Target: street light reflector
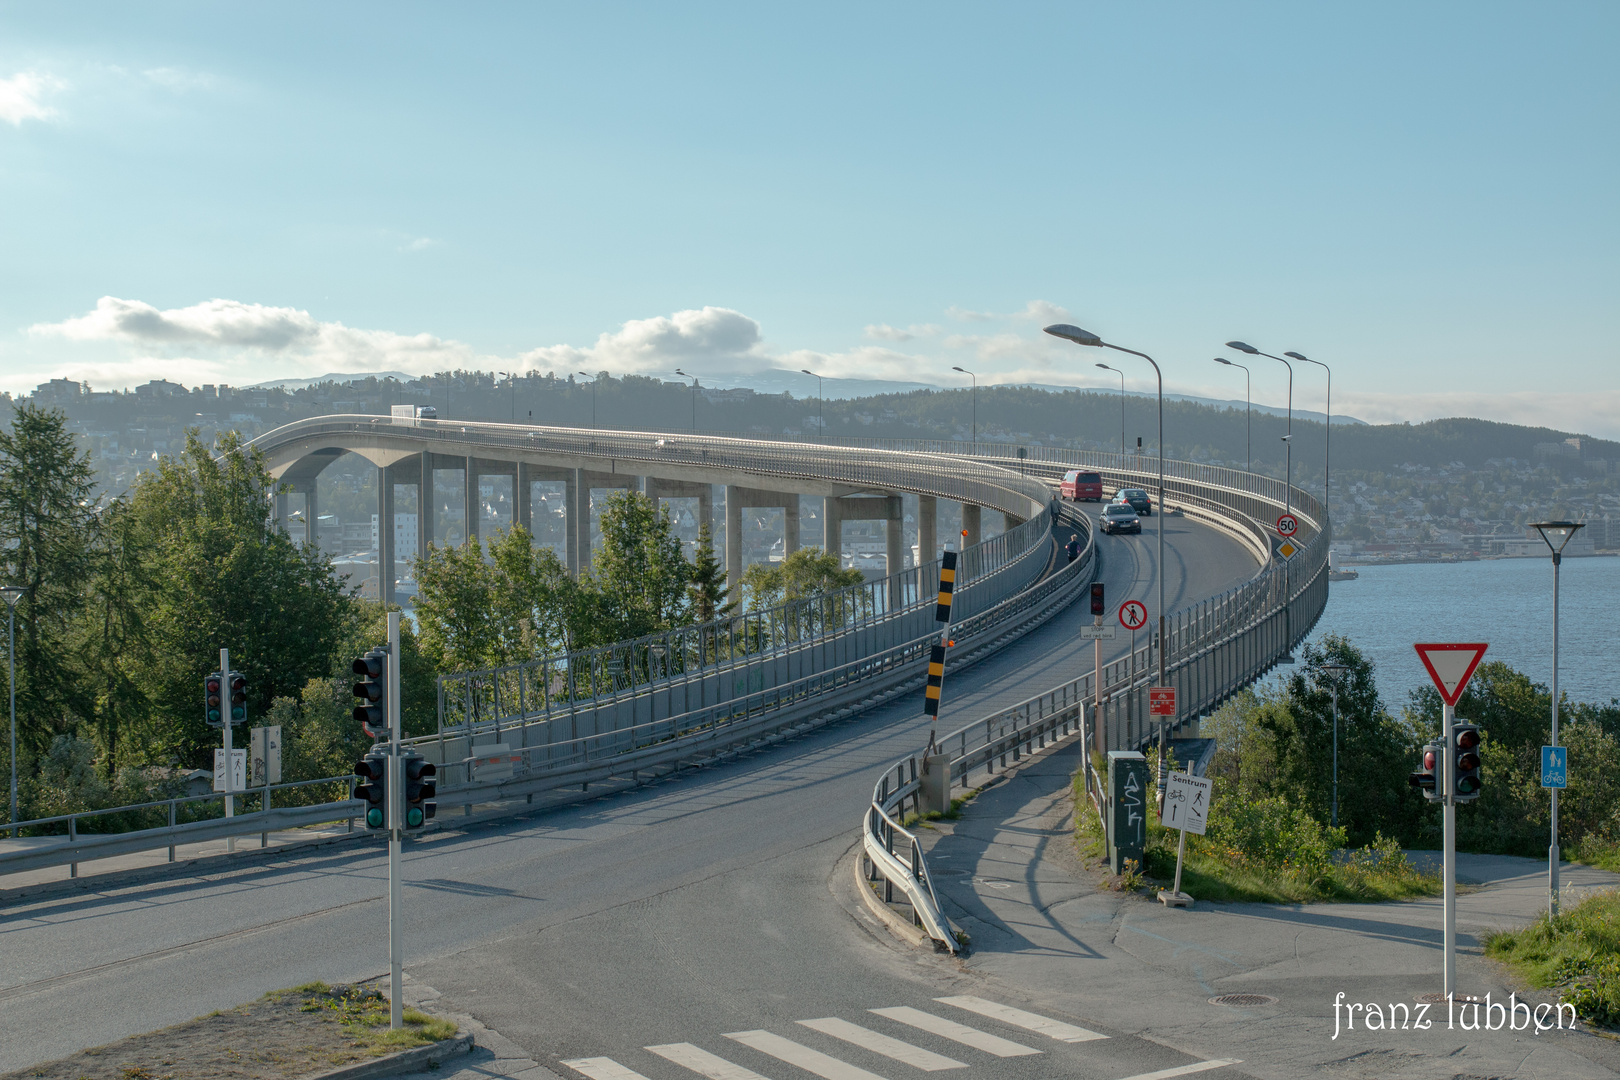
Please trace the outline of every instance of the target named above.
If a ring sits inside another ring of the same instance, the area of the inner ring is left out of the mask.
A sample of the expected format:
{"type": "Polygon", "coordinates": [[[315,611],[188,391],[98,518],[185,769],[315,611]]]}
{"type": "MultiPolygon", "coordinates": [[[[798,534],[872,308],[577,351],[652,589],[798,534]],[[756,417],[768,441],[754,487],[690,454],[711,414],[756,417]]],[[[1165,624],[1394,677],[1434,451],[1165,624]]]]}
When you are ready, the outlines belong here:
{"type": "Polygon", "coordinates": [[[1250,355],[1259,355],[1259,350],[1243,341],[1228,341],[1225,346],[1250,355]]]}
{"type": "Polygon", "coordinates": [[[1584,527],[1584,523],[1567,521],[1552,521],[1548,522],[1532,523],[1532,527],[1536,529],[1553,553],[1560,554],[1569,541],[1580,528],[1584,527]]]}
{"type": "Polygon", "coordinates": [[[1308,363],[1315,363],[1302,354],[1294,351],[1286,351],[1283,356],[1308,363]]]}
{"type": "Polygon", "coordinates": [[[817,374],[807,369],[801,369],[801,373],[815,377],[819,377],[815,375],[817,374]]]}
{"type": "Polygon", "coordinates": [[[1103,344],[1102,339],[1098,336],[1071,324],[1054,324],[1044,328],[1044,332],[1054,336],[1066,339],[1081,345],[1092,346],[1099,346],[1103,344]]]}
{"type": "Polygon", "coordinates": [[[1227,366],[1234,366],[1232,362],[1222,357],[1213,358],[1214,362],[1227,366]]]}
{"type": "Polygon", "coordinates": [[[966,373],[965,369],[959,366],[953,366],[952,370],[959,372],[966,373]]]}

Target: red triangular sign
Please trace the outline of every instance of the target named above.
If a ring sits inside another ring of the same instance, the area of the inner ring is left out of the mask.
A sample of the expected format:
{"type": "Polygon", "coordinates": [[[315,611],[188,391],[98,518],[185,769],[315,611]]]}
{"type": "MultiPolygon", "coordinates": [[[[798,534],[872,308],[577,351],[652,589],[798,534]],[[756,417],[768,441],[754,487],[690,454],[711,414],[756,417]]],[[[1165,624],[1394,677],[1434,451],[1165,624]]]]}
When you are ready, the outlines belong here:
{"type": "Polygon", "coordinates": [[[1486,643],[1428,643],[1414,646],[1445,704],[1455,707],[1469,680],[1481,661],[1488,647],[1486,643]]]}

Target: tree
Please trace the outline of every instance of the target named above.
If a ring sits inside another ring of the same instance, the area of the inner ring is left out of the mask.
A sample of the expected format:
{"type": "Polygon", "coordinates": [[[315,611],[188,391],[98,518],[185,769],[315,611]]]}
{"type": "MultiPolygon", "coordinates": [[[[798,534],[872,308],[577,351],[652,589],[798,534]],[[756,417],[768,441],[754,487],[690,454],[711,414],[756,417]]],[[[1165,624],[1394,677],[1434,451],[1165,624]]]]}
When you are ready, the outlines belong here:
{"type": "Polygon", "coordinates": [[[688,586],[693,613],[697,622],[706,623],[731,615],[738,606],[738,602],[730,599],[725,569],[715,553],[711,524],[705,521],[701,526],[694,554],[694,562],[688,586]]]}
{"type": "Polygon", "coordinates": [[[632,490],[611,494],[600,519],[602,546],[593,554],[592,569],[581,584],[595,610],[591,626],[594,631],[592,644],[605,644],[639,637],[691,622],[687,593],[692,567],[685,559],[668,508],[657,508],[649,498],[632,490]]]}
{"type": "Polygon", "coordinates": [[[102,510],[96,531],[89,573],[85,585],[85,608],[75,636],[88,698],[85,718],[92,726],[103,750],[103,770],[110,776],[119,764],[125,737],[137,734],[151,711],[146,690],[138,678],[139,658],[148,654],[152,645],[147,633],[146,612],[152,601],[156,582],[138,520],[125,500],[115,500],[102,510]]]}
{"type": "Polygon", "coordinates": [[[858,569],[841,569],[839,557],[815,547],[804,547],[790,554],[778,564],[754,564],[745,571],[743,581],[749,600],[749,609],[756,611],[765,609],[786,601],[821,595],[864,582],[866,576],[858,569]]]}
{"type": "Polygon", "coordinates": [[[217,737],[205,726],[200,699],[202,678],[215,667],[220,646],[232,649],[232,667],[248,676],[250,717],[261,717],[274,698],[298,693],[311,675],[326,673],[342,634],[354,623],[353,600],[332,573],[330,561],[311,545],[295,545],[273,520],[271,496],[276,489],[259,452],[230,432],[211,450],[190,430],[182,453],[161,459],[157,471],[143,474],[130,496],[130,511],[137,521],[155,586],[146,624],[152,645],[137,675],[153,710],[147,755],[202,762],[217,737]]]}
{"type": "Polygon", "coordinates": [[[79,451],[62,412],[23,404],[15,408],[10,431],[0,431],[0,559],[6,584],[23,586],[28,590],[16,606],[19,738],[23,747],[38,754],[72,726],[72,719],[89,709],[79,686],[77,655],[69,646],[73,625],[83,607],[83,585],[91,564],[91,539],[94,531],[93,472],[88,455],[79,451]]]}

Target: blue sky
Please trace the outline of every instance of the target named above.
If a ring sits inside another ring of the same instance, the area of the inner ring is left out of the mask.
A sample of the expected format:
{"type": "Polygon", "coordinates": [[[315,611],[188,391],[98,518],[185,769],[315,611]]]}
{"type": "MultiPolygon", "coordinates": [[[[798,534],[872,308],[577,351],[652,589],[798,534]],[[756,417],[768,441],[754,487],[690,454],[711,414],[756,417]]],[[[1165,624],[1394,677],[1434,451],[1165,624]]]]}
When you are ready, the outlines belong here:
{"type": "MultiPolygon", "coordinates": [[[[1039,326],[1060,317],[1158,357],[1173,391],[1241,398],[1241,374],[1210,362],[1234,336],[1333,364],[1336,407],[1374,421],[1470,414],[1620,436],[1620,200],[1616,200],[1620,6],[1593,4],[688,5],[0,4],[0,389],[21,390],[62,374],[111,388],[162,375],[192,384],[388,369],[694,370],[711,378],[772,367],[949,384],[956,363],[994,380],[1117,386],[1091,352],[1043,337],[1039,326]]],[[[1253,372],[1255,399],[1282,404],[1286,373],[1263,358],[1253,372]]],[[[1300,374],[1295,401],[1320,408],[1321,380],[1300,374]]]]}

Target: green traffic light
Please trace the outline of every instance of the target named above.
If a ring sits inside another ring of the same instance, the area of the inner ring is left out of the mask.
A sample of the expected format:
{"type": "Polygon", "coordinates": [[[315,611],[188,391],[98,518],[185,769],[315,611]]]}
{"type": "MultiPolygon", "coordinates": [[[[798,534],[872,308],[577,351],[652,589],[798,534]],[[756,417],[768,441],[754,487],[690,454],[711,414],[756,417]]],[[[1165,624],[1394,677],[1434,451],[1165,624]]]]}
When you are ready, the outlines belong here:
{"type": "Polygon", "coordinates": [[[245,707],[237,706],[232,708],[232,717],[234,722],[240,722],[245,719],[245,707]]]}
{"type": "Polygon", "coordinates": [[[221,712],[217,709],[209,709],[207,714],[209,723],[218,723],[221,718],[221,712]]]}
{"type": "Polygon", "coordinates": [[[424,822],[423,810],[420,807],[408,807],[406,819],[408,828],[420,828],[424,822]]]}
{"type": "Polygon", "coordinates": [[[384,827],[384,815],[383,810],[379,807],[374,807],[367,810],[366,820],[368,828],[376,829],[384,827]]]}

